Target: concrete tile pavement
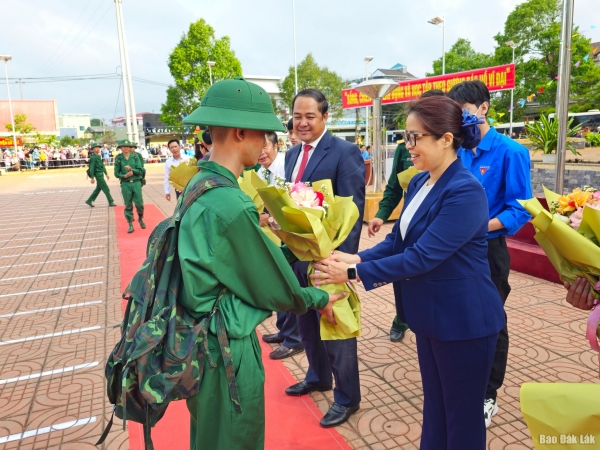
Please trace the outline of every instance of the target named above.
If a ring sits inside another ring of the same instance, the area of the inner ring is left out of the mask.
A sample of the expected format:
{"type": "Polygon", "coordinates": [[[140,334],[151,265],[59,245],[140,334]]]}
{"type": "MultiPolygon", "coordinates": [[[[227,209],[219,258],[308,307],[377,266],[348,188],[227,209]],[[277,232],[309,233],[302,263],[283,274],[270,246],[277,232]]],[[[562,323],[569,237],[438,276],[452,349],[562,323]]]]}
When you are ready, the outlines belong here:
{"type": "MultiPolygon", "coordinates": [[[[110,407],[105,396],[104,369],[106,358],[118,338],[121,313],[118,247],[113,213],[101,193],[93,210],[83,203],[93,189],[82,170],[31,172],[0,178],[0,283],[0,343],[43,335],[96,327],[100,328],[64,335],[0,345],[0,439],[10,437],[10,442],[0,441],[0,449],[92,449],[110,414],[110,407]],[[65,429],[41,433],[51,425],[60,427],[80,421],[65,429]],[[51,374],[10,382],[4,381],[46,372],[51,374]],[[98,300],[102,303],[63,308],[70,305],[98,300]],[[37,430],[40,434],[23,438],[19,433],[37,430]],[[95,366],[64,371],[94,361],[95,366]],[[30,314],[11,315],[34,310],[46,310],[30,314]]],[[[526,275],[511,273],[512,292],[507,302],[511,346],[506,381],[499,394],[500,409],[488,431],[488,449],[532,449],[533,445],[519,408],[519,388],[523,382],[538,381],[597,382],[598,356],[588,349],[584,336],[585,313],[572,309],[564,300],[564,288],[526,275]]],[[[395,311],[392,289],[390,285],[367,293],[359,286],[363,307],[363,332],[358,349],[363,400],[360,411],[338,430],[355,449],[417,449],[420,440],[423,396],[414,336],[410,331],[402,343],[394,344],[389,341],[388,333],[395,311]]],[[[145,202],[154,203],[168,216],[176,203],[165,200],[162,185],[162,165],[148,165],[148,184],[144,189],[145,202]]],[[[104,445],[105,449],[129,449],[127,435],[117,422],[104,445]]],[[[283,362],[297,379],[303,379],[307,366],[306,355],[299,354],[283,362]]],[[[360,248],[367,248],[380,241],[392,226],[387,223],[376,238],[368,238],[364,228],[360,248]]],[[[312,398],[324,413],[332,402],[331,392],[313,394],[312,398]]],[[[258,327],[261,334],[275,331],[274,315],[258,327]]],[[[116,181],[112,178],[108,184],[118,205],[122,201],[116,181]]]]}

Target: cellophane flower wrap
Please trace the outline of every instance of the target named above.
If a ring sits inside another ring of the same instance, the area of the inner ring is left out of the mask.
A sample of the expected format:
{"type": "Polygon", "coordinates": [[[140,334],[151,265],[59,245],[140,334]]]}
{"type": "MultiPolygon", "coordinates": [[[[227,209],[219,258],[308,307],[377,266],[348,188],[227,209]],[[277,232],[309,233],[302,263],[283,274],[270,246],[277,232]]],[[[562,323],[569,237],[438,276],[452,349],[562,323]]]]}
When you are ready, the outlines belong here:
{"type": "Polygon", "coordinates": [[[181,192],[185,189],[185,187],[188,183],[198,172],[198,167],[196,158],[190,158],[189,162],[183,162],[175,167],[171,167],[169,175],[169,183],[177,190],[181,192]]]}
{"type": "MultiPolygon", "coordinates": [[[[358,208],[351,197],[334,196],[331,180],[323,180],[311,183],[310,187],[304,184],[281,186],[266,186],[257,190],[269,212],[276,222],[279,229],[274,232],[299,260],[310,262],[328,258],[333,250],[339,247],[349,235],[359,216],[358,208]]],[[[345,292],[347,296],[334,304],[333,309],[337,325],[331,325],[323,315],[320,324],[320,332],[322,340],[338,340],[361,336],[360,314],[361,307],[359,298],[352,283],[338,284],[322,285],[318,287],[331,294],[345,292]]],[[[308,270],[309,277],[315,271],[311,264],[308,270]]]]}
{"type": "MultiPolygon", "coordinates": [[[[245,194],[251,198],[256,207],[259,214],[264,213],[264,203],[257,191],[257,188],[261,188],[267,186],[267,185],[257,174],[254,170],[247,170],[237,180],[240,188],[245,194]]],[[[260,228],[277,246],[281,246],[281,241],[273,232],[269,226],[264,226],[260,228]]]]}
{"type": "MultiPolygon", "coordinates": [[[[550,211],[546,210],[536,198],[528,200],[519,200],[520,204],[533,216],[532,224],[535,228],[536,233],[534,237],[560,275],[561,280],[573,283],[578,276],[587,279],[591,285],[590,290],[595,299],[600,299],[600,210],[597,206],[595,190],[589,188],[577,189],[566,196],[562,196],[544,187],[544,192],[550,211]],[[574,213],[579,216],[573,217],[574,213]]],[[[600,328],[597,321],[594,325],[595,334],[600,338],[600,328]]],[[[589,321],[588,327],[592,325],[589,321]]],[[[590,334],[588,329],[588,339],[590,334]]]]}

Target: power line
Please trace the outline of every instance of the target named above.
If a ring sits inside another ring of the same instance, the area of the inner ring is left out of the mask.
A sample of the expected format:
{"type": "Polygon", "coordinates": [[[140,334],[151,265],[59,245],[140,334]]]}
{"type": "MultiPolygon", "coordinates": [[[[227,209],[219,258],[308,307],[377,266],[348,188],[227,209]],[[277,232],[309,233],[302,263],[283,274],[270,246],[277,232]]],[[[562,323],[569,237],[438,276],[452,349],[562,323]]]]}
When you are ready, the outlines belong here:
{"type": "MultiPolygon", "coordinates": [[[[23,77],[17,78],[9,78],[9,82],[16,84],[21,80],[23,84],[33,84],[55,82],[83,81],[92,80],[106,80],[121,79],[121,76],[116,74],[97,74],[93,75],[70,76],[58,77],[31,77],[27,78],[23,77]]],[[[132,80],[141,83],[158,86],[169,87],[169,84],[137,77],[132,77],[132,80]]]]}

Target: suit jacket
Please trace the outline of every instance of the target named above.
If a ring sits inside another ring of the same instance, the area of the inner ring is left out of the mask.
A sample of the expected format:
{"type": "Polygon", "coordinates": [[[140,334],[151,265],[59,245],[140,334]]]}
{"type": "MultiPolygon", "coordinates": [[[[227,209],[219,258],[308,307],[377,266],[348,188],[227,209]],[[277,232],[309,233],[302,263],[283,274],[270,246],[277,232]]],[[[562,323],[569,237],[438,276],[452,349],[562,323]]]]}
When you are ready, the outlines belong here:
{"type": "MultiPolygon", "coordinates": [[[[447,341],[473,339],[493,335],[505,326],[505,317],[500,296],[491,278],[487,254],[488,207],[485,192],[477,180],[458,159],[442,175],[415,213],[403,239],[400,232],[398,220],[390,234],[379,245],[358,254],[364,262],[357,265],[358,274],[367,291],[389,283],[393,283],[398,313],[405,318],[412,331],[423,336],[447,341]]],[[[425,172],[414,177],[409,186],[404,210],[430,176],[425,172]]]]}
{"type": "MultiPolygon", "coordinates": [[[[359,218],[345,242],[339,247],[340,251],[355,254],[358,250],[364,209],[365,195],[365,163],[357,146],[339,138],[333,136],[327,131],[314,149],[301,179],[304,182],[317,181],[327,179],[331,180],[335,195],[347,197],[351,195],[359,210],[359,218]]],[[[292,174],[296,163],[301,151],[302,145],[297,145],[287,152],[285,158],[285,177],[287,182],[292,182],[292,174]]]]}

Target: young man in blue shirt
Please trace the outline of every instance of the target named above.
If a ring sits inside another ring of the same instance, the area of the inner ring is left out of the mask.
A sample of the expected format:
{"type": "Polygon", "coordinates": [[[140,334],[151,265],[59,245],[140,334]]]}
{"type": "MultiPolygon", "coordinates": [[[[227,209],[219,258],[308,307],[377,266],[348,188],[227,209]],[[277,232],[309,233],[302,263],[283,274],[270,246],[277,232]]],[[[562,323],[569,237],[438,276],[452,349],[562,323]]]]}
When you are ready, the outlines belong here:
{"type": "MultiPolygon", "coordinates": [[[[528,149],[510,138],[499,133],[485,121],[478,126],[482,139],[476,149],[460,149],[459,154],[463,163],[481,183],[485,189],[488,200],[489,215],[488,234],[488,258],[493,282],[496,286],[504,304],[511,290],[508,280],[510,269],[510,258],[504,237],[514,235],[531,217],[517,201],[521,199],[528,199],[532,197],[530,170],[530,155],[528,149]]],[[[506,370],[509,342],[507,326],[505,325],[498,338],[484,405],[484,412],[486,427],[490,425],[492,417],[498,410],[496,399],[498,390],[503,382],[506,370]]],[[[490,105],[490,94],[485,84],[477,80],[462,82],[451,89],[447,96],[456,101],[471,113],[486,118],[490,105]]]]}

